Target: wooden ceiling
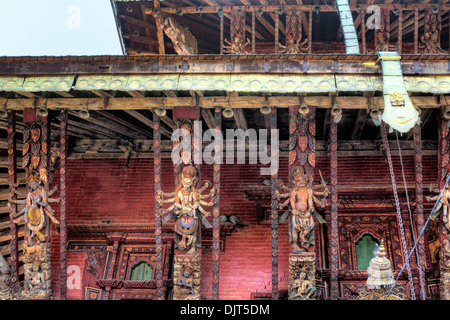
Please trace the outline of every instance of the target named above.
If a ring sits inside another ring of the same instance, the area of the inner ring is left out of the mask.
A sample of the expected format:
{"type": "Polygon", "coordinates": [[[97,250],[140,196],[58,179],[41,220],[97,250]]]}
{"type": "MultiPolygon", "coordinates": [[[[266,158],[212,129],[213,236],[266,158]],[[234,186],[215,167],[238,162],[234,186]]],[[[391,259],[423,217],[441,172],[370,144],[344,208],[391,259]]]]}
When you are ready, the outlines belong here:
{"type": "MultiPolygon", "coordinates": [[[[112,0],[116,12],[117,22],[123,41],[125,51],[129,54],[175,54],[172,44],[168,38],[160,33],[152,13],[155,6],[159,6],[162,11],[170,12],[182,26],[186,27],[197,39],[200,54],[216,54],[220,52],[220,18],[217,12],[220,8],[236,8],[240,6],[246,12],[247,37],[251,40],[252,22],[252,11],[255,11],[255,40],[257,53],[269,53],[274,52],[275,28],[276,15],[279,15],[279,30],[278,37],[281,44],[285,44],[285,25],[286,15],[282,13],[283,9],[296,7],[302,9],[303,34],[306,38],[310,27],[312,32],[312,52],[321,53],[338,52],[345,53],[343,34],[335,1],[329,0],[185,0],[145,1],[124,1],[112,0]],[[310,17],[309,10],[314,13],[310,17]]],[[[449,0],[351,0],[349,2],[360,44],[362,34],[361,9],[373,4],[390,8],[402,8],[402,33],[403,49],[405,53],[413,50],[415,24],[414,15],[414,8],[420,5],[422,10],[425,5],[442,6],[441,16],[442,24],[441,44],[443,48],[448,48],[449,35],[448,30],[448,9],[446,5],[449,0]]],[[[393,10],[390,16],[390,41],[397,41],[399,25],[399,13],[393,10]]],[[[225,40],[230,38],[230,12],[225,10],[223,21],[223,34],[225,40]]],[[[366,28],[365,33],[367,44],[367,50],[373,50],[373,31],[366,28]]],[[[424,13],[421,9],[418,16],[418,27],[421,34],[424,24],[424,13]]],[[[365,13],[366,20],[370,17],[371,13],[365,13]]]]}

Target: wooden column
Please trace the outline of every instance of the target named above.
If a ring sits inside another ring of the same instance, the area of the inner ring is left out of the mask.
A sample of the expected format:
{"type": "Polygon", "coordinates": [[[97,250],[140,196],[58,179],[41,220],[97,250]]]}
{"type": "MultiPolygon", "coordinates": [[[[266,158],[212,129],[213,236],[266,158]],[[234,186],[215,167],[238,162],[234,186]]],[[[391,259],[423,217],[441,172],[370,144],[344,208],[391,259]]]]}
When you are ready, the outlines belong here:
{"type": "Polygon", "coordinates": [[[402,52],[402,46],[403,28],[402,24],[403,22],[403,11],[401,10],[399,10],[398,21],[398,27],[397,38],[398,36],[397,43],[397,49],[399,54],[403,53],[402,52]]]}
{"type": "Polygon", "coordinates": [[[419,35],[418,37],[419,19],[419,13],[417,7],[414,11],[414,54],[418,54],[418,41],[419,35]]]}
{"type": "Polygon", "coordinates": [[[330,158],[331,194],[331,272],[330,295],[333,300],[337,300],[339,296],[338,272],[339,264],[339,248],[338,225],[338,202],[337,179],[337,168],[338,164],[337,147],[337,123],[334,121],[330,121],[330,158]]]}
{"type": "MultiPolygon", "coordinates": [[[[423,183],[422,166],[422,158],[421,135],[421,129],[420,125],[416,124],[413,129],[414,145],[415,160],[416,186],[416,203],[417,225],[417,234],[420,234],[424,226],[425,222],[423,210],[423,188],[422,181],[423,183]]],[[[425,288],[424,269],[425,271],[425,240],[423,236],[419,239],[419,242],[417,248],[418,253],[419,281],[421,295],[421,299],[424,300],[426,299],[425,288]]]]}
{"type": "MultiPolygon", "coordinates": [[[[278,171],[272,173],[271,180],[271,207],[272,229],[272,289],[272,300],[278,300],[278,201],[276,197],[277,183],[278,171]]],[[[277,129],[277,108],[273,107],[271,111],[271,115],[270,122],[272,131],[277,129]]],[[[279,155],[276,154],[271,154],[271,157],[275,157],[279,155]]],[[[275,151],[278,153],[278,150],[275,151]]]]}
{"type": "Polygon", "coordinates": [[[365,20],[366,12],[365,10],[361,10],[360,14],[361,16],[361,29],[362,47],[362,53],[365,54],[367,53],[366,40],[366,31],[365,20]]]}
{"type": "Polygon", "coordinates": [[[66,195],[66,168],[68,135],[67,132],[68,114],[67,110],[61,110],[60,131],[60,200],[60,270],[60,300],[67,300],[67,227],[66,214],[67,210],[66,195]]]}
{"type": "Polygon", "coordinates": [[[313,11],[309,11],[308,31],[308,37],[309,41],[308,42],[309,46],[308,53],[311,53],[312,51],[312,40],[313,42],[312,35],[312,25],[313,15],[313,11]]]}
{"type": "Polygon", "coordinates": [[[223,54],[224,40],[224,36],[223,31],[224,33],[224,21],[223,14],[220,18],[220,54],[223,54]]]}
{"type": "MultiPolygon", "coordinates": [[[[216,191],[215,200],[212,213],[213,219],[213,232],[212,273],[212,300],[219,300],[219,267],[220,245],[220,184],[221,164],[215,162],[213,167],[214,173],[213,182],[213,186],[216,191]]],[[[222,107],[216,107],[214,115],[215,123],[215,129],[221,132],[222,124],[222,107]]],[[[220,144],[218,148],[214,151],[220,155],[222,152],[220,144]]]]}
{"type": "MultiPolygon", "coordinates": [[[[18,228],[14,222],[12,217],[17,211],[17,205],[13,203],[10,203],[10,261],[11,283],[12,295],[18,299],[19,287],[19,264],[18,241],[18,228]]],[[[15,191],[16,177],[16,157],[15,153],[16,147],[16,139],[15,135],[16,131],[16,122],[15,120],[16,112],[12,110],[9,110],[7,119],[8,125],[7,133],[8,145],[8,165],[9,187],[9,198],[16,200],[17,198],[15,191]]]]}
{"type": "MultiPolygon", "coordinates": [[[[155,276],[157,289],[156,294],[156,300],[164,300],[163,279],[163,263],[162,256],[163,252],[162,235],[161,205],[155,200],[155,223],[156,247],[156,272],[155,276]]],[[[153,141],[154,157],[154,179],[155,199],[156,199],[157,194],[161,189],[161,145],[160,122],[160,117],[153,112],[153,120],[154,124],[153,129],[153,135],[154,143],[153,141]]]]}
{"type": "Polygon", "coordinates": [[[255,31],[255,13],[253,10],[252,15],[252,46],[252,54],[255,54],[256,50],[256,46],[255,31]]]}

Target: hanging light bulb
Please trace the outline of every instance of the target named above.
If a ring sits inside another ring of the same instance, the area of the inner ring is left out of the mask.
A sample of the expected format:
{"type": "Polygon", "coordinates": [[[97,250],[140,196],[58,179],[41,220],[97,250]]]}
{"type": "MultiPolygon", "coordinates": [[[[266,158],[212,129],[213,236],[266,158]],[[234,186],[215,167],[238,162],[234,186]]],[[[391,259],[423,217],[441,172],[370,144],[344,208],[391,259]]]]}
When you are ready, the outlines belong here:
{"type": "Polygon", "coordinates": [[[278,7],[277,13],[278,15],[282,15],[284,12],[283,8],[281,6],[279,9],[278,7]]]}
{"type": "Polygon", "coordinates": [[[41,117],[46,117],[48,116],[47,101],[46,101],[43,105],[37,112],[37,114],[41,117]]]}
{"type": "Polygon", "coordinates": [[[7,112],[7,101],[9,100],[6,100],[5,104],[1,107],[0,108],[0,118],[7,118],[8,113],[7,112]]]}

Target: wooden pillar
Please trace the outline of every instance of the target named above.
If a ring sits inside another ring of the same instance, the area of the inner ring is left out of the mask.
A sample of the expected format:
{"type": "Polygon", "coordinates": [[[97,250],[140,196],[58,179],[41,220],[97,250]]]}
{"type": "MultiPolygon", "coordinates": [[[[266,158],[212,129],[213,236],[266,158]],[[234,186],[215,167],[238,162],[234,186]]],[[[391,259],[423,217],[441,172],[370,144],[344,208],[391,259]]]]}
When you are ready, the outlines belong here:
{"type": "Polygon", "coordinates": [[[366,40],[366,31],[365,20],[366,12],[365,10],[361,10],[360,14],[361,16],[361,28],[362,46],[362,53],[365,54],[367,53],[366,40]]]}
{"type": "Polygon", "coordinates": [[[60,131],[60,300],[67,300],[67,225],[66,214],[67,210],[66,195],[66,168],[68,136],[67,132],[68,114],[67,110],[61,110],[60,131]]]}
{"type": "Polygon", "coordinates": [[[337,168],[338,164],[337,147],[337,123],[331,120],[330,125],[330,158],[331,192],[331,272],[330,295],[333,300],[337,300],[339,296],[338,270],[339,266],[339,247],[338,224],[338,202],[337,179],[337,168]]]}
{"type": "MultiPolygon", "coordinates": [[[[419,124],[416,124],[413,129],[414,145],[415,160],[416,186],[416,203],[417,225],[417,233],[420,234],[424,226],[425,222],[423,210],[423,188],[422,181],[423,183],[422,166],[422,158],[421,135],[421,128],[419,124]]],[[[419,282],[421,295],[421,299],[424,300],[426,299],[425,288],[424,269],[425,271],[425,240],[423,235],[419,240],[417,248],[418,254],[419,282]]]]}
{"type": "Polygon", "coordinates": [[[255,13],[256,12],[252,11],[252,43],[252,54],[255,54],[256,52],[256,42],[255,33],[256,35],[255,28],[255,13]]]}
{"type": "Polygon", "coordinates": [[[417,7],[414,11],[414,54],[418,54],[418,41],[419,35],[418,37],[419,19],[419,13],[417,7]]]}
{"type": "MultiPolygon", "coordinates": [[[[271,203],[272,233],[272,300],[278,300],[278,201],[276,197],[277,183],[278,171],[272,173],[271,180],[271,203]]],[[[271,111],[270,123],[271,125],[271,131],[277,129],[277,108],[273,107],[271,111]]],[[[272,158],[279,155],[271,154],[272,158]]],[[[278,150],[274,151],[278,153],[278,150]]]]}
{"type": "Polygon", "coordinates": [[[224,42],[224,33],[223,35],[224,29],[224,21],[223,14],[220,18],[220,54],[223,54],[224,42]]]}
{"type": "MultiPolygon", "coordinates": [[[[275,49],[275,53],[278,53],[279,45],[279,16],[276,12],[275,17],[275,49]]],[[[300,24],[301,26],[301,21],[300,24]]]]}
{"type": "Polygon", "coordinates": [[[400,8],[398,18],[398,29],[397,38],[398,36],[397,43],[397,49],[399,54],[403,53],[402,52],[402,46],[403,28],[402,24],[403,22],[403,12],[400,8]]]}
{"type": "MultiPolygon", "coordinates": [[[[155,223],[156,247],[155,249],[156,253],[156,267],[155,265],[156,272],[155,276],[157,289],[156,292],[156,300],[164,300],[163,279],[163,262],[162,257],[163,253],[162,234],[161,205],[155,200],[155,223]]],[[[156,199],[157,194],[161,189],[161,145],[160,122],[160,117],[153,112],[153,120],[154,124],[153,129],[153,135],[154,165],[154,181],[155,199],[156,199]]]]}
{"type": "Polygon", "coordinates": [[[308,53],[311,53],[312,51],[312,40],[313,42],[312,35],[312,25],[313,15],[313,11],[309,11],[308,31],[308,42],[309,46],[308,53]]]}
{"type": "MultiPolygon", "coordinates": [[[[11,287],[13,296],[18,298],[19,288],[19,264],[18,241],[18,228],[14,222],[12,217],[17,211],[17,205],[13,203],[10,203],[10,257],[11,287]]],[[[16,157],[15,153],[16,147],[16,120],[15,122],[16,111],[9,110],[7,119],[8,125],[7,133],[8,145],[8,166],[9,188],[9,198],[16,200],[17,198],[15,191],[16,177],[16,157]]]]}
{"type": "MultiPolygon", "coordinates": [[[[220,246],[220,184],[221,164],[216,162],[215,162],[213,167],[214,173],[213,182],[213,186],[216,191],[215,199],[212,213],[213,219],[213,237],[212,268],[212,300],[219,300],[219,268],[220,246]]],[[[222,124],[222,107],[216,107],[214,115],[215,123],[215,129],[221,132],[222,124]]],[[[223,153],[222,152],[220,144],[218,148],[215,152],[219,154],[223,153]]]]}

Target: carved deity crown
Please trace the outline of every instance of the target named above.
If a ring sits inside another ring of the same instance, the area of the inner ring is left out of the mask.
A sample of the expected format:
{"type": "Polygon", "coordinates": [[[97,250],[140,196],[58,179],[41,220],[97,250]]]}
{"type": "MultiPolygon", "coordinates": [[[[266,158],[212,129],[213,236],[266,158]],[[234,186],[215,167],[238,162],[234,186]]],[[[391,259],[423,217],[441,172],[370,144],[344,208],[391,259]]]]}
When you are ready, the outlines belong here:
{"type": "Polygon", "coordinates": [[[28,183],[35,182],[39,182],[40,180],[40,176],[38,172],[33,170],[34,171],[31,171],[28,175],[28,183]]]}
{"type": "Polygon", "coordinates": [[[192,165],[186,165],[182,170],[182,178],[195,178],[197,175],[197,169],[192,165]]]}
{"type": "Polygon", "coordinates": [[[293,167],[292,174],[292,178],[295,180],[299,178],[306,178],[305,172],[303,168],[303,167],[298,166],[294,168],[293,167]]]}

